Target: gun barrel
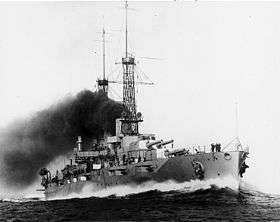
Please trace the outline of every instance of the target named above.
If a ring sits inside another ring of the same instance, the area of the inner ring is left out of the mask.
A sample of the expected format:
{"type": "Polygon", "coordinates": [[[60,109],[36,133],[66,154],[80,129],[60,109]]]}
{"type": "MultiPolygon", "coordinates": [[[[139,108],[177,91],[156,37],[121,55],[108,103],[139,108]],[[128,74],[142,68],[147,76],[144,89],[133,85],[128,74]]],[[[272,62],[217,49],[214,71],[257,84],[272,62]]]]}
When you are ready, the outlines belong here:
{"type": "Polygon", "coordinates": [[[161,140],[157,140],[157,141],[150,142],[146,144],[147,149],[148,148],[152,148],[151,147],[158,144],[162,142],[161,140]]]}
{"type": "Polygon", "coordinates": [[[160,148],[162,146],[167,145],[174,142],[174,140],[167,140],[169,141],[164,141],[158,144],[157,143],[157,148],[160,148]]]}
{"type": "Polygon", "coordinates": [[[169,141],[162,142],[161,145],[166,145],[174,142],[174,140],[167,140],[169,141]]]}

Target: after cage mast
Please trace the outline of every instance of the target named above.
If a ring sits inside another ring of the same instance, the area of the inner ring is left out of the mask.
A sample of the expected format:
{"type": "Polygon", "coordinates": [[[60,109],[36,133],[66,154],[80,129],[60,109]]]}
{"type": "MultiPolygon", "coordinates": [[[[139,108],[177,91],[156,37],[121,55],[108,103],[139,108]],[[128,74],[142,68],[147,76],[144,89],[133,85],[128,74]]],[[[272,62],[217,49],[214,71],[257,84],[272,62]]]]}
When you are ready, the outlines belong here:
{"type": "Polygon", "coordinates": [[[107,80],[106,75],[105,64],[106,66],[105,55],[105,29],[103,26],[102,33],[102,43],[103,59],[103,70],[102,79],[98,79],[97,81],[98,91],[102,90],[108,97],[108,78],[107,80]]]}

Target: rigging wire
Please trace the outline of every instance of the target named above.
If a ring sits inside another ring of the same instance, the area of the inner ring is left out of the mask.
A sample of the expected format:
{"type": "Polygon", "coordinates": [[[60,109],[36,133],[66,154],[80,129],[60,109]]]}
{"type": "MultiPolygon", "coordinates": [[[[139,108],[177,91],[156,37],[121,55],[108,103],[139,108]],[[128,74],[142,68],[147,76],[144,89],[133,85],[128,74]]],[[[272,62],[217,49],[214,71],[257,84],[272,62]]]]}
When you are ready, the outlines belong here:
{"type": "MultiPolygon", "coordinates": [[[[111,86],[109,90],[111,93],[111,94],[115,95],[121,102],[122,100],[122,98],[111,86]]],[[[113,95],[113,97],[114,97],[114,96],[113,95]]]]}
{"type": "Polygon", "coordinates": [[[154,83],[152,81],[144,72],[139,66],[137,66],[137,70],[141,73],[141,76],[142,74],[144,78],[145,77],[147,81],[151,82],[149,83],[154,83]]]}

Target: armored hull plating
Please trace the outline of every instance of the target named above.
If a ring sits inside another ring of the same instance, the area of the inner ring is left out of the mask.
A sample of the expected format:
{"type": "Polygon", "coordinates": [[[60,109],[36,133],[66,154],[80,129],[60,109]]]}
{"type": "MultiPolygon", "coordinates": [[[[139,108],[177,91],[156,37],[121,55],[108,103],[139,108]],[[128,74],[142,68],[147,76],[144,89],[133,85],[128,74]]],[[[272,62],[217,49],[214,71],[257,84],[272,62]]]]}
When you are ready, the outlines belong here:
{"type": "Polygon", "coordinates": [[[231,152],[217,152],[182,155],[169,158],[159,158],[154,161],[141,162],[132,164],[126,167],[111,167],[103,169],[98,172],[90,172],[89,180],[85,181],[81,180],[81,177],[73,178],[65,184],[61,186],[53,184],[44,191],[47,199],[67,196],[74,193],[80,194],[86,185],[92,193],[115,186],[126,185],[134,186],[148,181],[161,182],[172,180],[178,182],[183,182],[198,179],[205,179],[203,180],[227,177],[229,176],[238,180],[242,173],[245,163],[247,153],[243,151],[233,151],[231,152]]]}

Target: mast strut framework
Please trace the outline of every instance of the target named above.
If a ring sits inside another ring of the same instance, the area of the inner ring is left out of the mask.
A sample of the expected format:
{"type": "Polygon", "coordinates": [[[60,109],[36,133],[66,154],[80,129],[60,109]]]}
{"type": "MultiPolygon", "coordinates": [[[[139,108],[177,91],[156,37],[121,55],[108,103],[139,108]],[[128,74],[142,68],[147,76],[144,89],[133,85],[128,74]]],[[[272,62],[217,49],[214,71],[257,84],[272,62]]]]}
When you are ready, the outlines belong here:
{"type": "Polygon", "coordinates": [[[135,58],[131,55],[128,52],[128,16],[127,12],[128,8],[128,4],[126,0],[125,5],[125,40],[125,56],[122,60],[123,74],[123,103],[124,107],[123,120],[122,119],[124,128],[123,133],[126,134],[131,135],[135,135],[139,134],[138,129],[138,122],[142,121],[141,118],[141,114],[137,114],[135,96],[135,75],[134,77],[135,69],[135,58]]]}

